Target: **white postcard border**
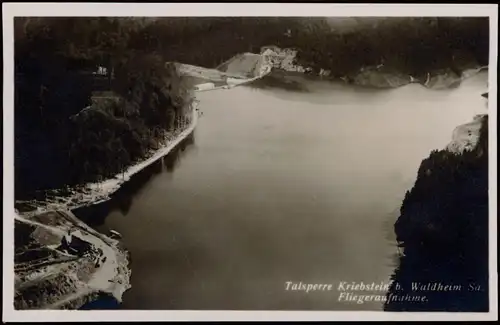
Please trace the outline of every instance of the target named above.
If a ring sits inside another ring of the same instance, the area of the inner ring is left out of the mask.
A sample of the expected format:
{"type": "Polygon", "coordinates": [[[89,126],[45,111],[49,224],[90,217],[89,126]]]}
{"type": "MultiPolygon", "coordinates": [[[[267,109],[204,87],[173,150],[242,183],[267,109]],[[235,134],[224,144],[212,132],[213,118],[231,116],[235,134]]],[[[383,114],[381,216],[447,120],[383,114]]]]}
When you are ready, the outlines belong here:
{"type": "Polygon", "coordinates": [[[307,320],[434,320],[498,320],[497,226],[497,158],[497,113],[496,109],[497,105],[498,5],[488,4],[329,4],[241,3],[237,4],[219,3],[172,3],[168,4],[140,3],[2,3],[3,29],[4,69],[3,144],[4,151],[3,182],[3,245],[4,249],[3,266],[3,321],[55,322],[76,321],[130,321],[189,320],[193,321],[216,320],[292,320],[296,321],[307,320]],[[109,311],[55,311],[43,310],[16,311],[13,306],[14,288],[14,265],[13,230],[14,226],[13,159],[14,92],[13,16],[146,16],[153,17],[176,16],[370,16],[489,16],[490,22],[489,103],[489,144],[490,148],[489,161],[489,184],[490,198],[489,202],[490,224],[489,240],[490,288],[490,313],[430,313],[426,312],[408,313],[393,312],[301,311],[142,311],[129,310],[109,311]]]}

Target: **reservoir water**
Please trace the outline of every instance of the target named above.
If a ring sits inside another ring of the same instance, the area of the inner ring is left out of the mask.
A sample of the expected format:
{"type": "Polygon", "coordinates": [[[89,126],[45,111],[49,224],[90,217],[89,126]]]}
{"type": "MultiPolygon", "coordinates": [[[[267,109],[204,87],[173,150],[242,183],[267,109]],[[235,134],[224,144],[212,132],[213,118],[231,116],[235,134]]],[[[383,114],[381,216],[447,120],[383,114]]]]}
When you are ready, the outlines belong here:
{"type": "MultiPolygon", "coordinates": [[[[411,189],[421,161],[434,149],[442,149],[447,145],[456,126],[471,121],[474,115],[487,112],[482,95],[487,86],[487,73],[480,73],[451,90],[430,90],[415,84],[392,90],[364,89],[332,82],[293,77],[303,90],[288,90],[276,87],[258,88],[249,86],[199,93],[198,97],[203,114],[193,135],[180,150],[171,154],[152,168],[146,179],[126,190],[112,201],[95,226],[99,230],[115,229],[123,235],[123,240],[132,257],[131,289],[124,295],[123,308],[129,309],[310,310],[382,310],[382,303],[375,301],[360,304],[340,298],[339,283],[387,283],[395,267],[393,225],[406,190],[411,189]],[[308,292],[287,290],[287,282],[310,284],[332,284],[332,290],[308,292]]],[[[371,292],[349,291],[357,295],[371,292]]],[[[382,290],[372,294],[385,295],[382,290]]]]}

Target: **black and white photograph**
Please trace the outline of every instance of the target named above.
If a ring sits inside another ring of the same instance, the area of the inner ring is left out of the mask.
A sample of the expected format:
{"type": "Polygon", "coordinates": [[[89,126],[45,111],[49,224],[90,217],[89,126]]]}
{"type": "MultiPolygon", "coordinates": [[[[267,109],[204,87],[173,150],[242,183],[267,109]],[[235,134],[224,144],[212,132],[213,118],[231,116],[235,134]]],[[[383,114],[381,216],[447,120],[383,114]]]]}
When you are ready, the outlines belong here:
{"type": "Polygon", "coordinates": [[[335,312],[347,312],[350,320],[382,319],[431,319],[432,315],[457,319],[498,319],[496,244],[496,135],[497,5],[419,5],[249,4],[97,4],[9,4],[3,4],[4,70],[3,142],[4,172],[4,309],[10,319],[51,320],[59,316],[42,311],[65,311],[57,319],[119,320],[176,319],[242,319],[231,312],[245,312],[246,319],[340,319],[335,312]],[[226,316],[205,314],[223,310],[226,316]],[[305,312],[301,317],[289,312],[305,312]]]}

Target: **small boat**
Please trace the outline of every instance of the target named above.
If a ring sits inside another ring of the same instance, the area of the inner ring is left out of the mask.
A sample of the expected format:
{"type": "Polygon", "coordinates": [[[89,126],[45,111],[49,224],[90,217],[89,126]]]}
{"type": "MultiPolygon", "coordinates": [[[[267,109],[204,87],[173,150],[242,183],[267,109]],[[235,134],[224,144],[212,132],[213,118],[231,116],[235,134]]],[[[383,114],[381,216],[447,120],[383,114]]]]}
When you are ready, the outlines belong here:
{"type": "Polygon", "coordinates": [[[112,238],[116,238],[121,239],[122,237],[122,235],[118,232],[114,230],[110,230],[110,234],[112,238]]]}
{"type": "Polygon", "coordinates": [[[424,86],[428,87],[426,86],[428,86],[431,79],[431,76],[429,72],[428,71],[426,81],[424,82],[424,86]]]}

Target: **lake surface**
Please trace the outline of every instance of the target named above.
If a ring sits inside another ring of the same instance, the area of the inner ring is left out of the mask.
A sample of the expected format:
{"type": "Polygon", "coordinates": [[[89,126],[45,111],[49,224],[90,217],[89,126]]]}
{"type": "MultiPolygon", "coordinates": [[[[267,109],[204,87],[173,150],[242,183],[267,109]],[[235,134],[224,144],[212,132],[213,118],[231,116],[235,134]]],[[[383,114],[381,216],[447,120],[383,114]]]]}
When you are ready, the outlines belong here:
{"type": "MultiPolygon", "coordinates": [[[[481,95],[487,88],[487,73],[481,73],[452,90],[432,91],[415,84],[392,90],[365,89],[324,81],[295,78],[304,90],[294,91],[277,88],[240,87],[197,94],[203,114],[193,135],[180,150],[168,156],[150,171],[145,179],[114,199],[97,228],[103,231],[114,229],[122,233],[124,243],[132,255],[132,288],[124,294],[123,309],[195,309],[382,310],[382,302],[339,301],[339,282],[387,283],[395,266],[393,225],[406,190],[411,189],[421,161],[434,149],[442,149],[447,145],[456,126],[471,121],[475,114],[487,112],[481,95]],[[315,284],[332,284],[332,290],[310,292],[286,290],[287,281],[315,284]]],[[[384,290],[373,294],[384,295],[384,290]]]]}

